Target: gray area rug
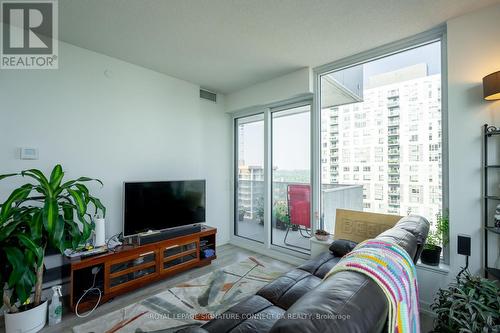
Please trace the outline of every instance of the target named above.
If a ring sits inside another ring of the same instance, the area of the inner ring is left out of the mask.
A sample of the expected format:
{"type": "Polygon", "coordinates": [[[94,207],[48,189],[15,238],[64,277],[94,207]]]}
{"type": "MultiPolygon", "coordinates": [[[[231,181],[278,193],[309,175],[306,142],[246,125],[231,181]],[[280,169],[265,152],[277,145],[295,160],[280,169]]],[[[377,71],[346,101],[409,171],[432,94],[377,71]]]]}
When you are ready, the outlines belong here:
{"type": "Polygon", "coordinates": [[[186,326],[198,326],[218,315],[242,300],[254,294],[265,285],[293,267],[292,266],[272,259],[257,259],[249,256],[246,260],[228,266],[187,282],[179,284],[159,294],[146,299],[73,328],[74,333],[127,333],[167,333],[174,332],[186,326]]]}

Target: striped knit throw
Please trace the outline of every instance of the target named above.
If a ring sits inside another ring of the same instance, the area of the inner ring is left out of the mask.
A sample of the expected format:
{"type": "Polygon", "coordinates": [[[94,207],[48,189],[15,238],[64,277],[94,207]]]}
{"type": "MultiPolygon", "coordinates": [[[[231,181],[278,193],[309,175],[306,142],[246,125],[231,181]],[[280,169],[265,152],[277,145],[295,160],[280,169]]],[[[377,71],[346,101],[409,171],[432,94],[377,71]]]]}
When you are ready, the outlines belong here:
{"type": "Polygon", "coordinates": [[[324,279],[340,271],[355,271],[366,275],[378,284],[385,294],[388,300],[389,306],[389,317],[388,319],[389,333],[420,333],[420,328],[418,294],[418,290],[416,270],[412,260],[406,251],[398,245],[373,239],[360,243],[354,250],[343,257],[336,266],[334,266],[324,279]]]}

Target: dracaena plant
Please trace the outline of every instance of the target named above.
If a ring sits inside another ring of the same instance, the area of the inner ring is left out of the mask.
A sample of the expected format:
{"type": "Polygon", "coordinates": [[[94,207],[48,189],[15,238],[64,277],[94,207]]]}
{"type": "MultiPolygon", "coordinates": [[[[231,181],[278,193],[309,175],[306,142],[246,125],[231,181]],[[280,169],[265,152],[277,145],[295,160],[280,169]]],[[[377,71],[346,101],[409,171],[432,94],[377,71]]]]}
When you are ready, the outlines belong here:
{"type": "Polygon", "coordinates": [[[40,305],[41,300],[43,268],[45,250],[48,246],[58,249],[62,253],[69,248],[75,249],[89,239],[94,228],[92,214],[99,214],[105,215],[105,208],[99,199],[91,195],[85,183],[95,181],[102,185],[101,180],[83,177],[73,180],[63,181],[64,173],[61,165],[56,165],[48,178],[40,170],[32,169],[13,174],[0,175],[0,180],[11,177],[19,177],[29,182],[14,190],[0,208],[0,295],[10,312],[16,312],[20,310],[17,304],[23,305],[29,301],[34,287],[35,291],[32,306],[40,305]]]}

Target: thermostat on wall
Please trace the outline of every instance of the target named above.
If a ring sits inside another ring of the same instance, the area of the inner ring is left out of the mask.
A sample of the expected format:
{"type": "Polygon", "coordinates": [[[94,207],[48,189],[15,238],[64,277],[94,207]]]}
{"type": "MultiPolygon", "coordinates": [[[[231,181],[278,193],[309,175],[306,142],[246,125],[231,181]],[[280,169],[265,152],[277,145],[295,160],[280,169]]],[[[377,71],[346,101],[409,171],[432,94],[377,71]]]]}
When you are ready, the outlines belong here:
{"type": "Polygon", "coordinates": [[[20,151],[20,158],[23,160],[37,160],[39,156],[37,148],[21,148],[20,151]]]}

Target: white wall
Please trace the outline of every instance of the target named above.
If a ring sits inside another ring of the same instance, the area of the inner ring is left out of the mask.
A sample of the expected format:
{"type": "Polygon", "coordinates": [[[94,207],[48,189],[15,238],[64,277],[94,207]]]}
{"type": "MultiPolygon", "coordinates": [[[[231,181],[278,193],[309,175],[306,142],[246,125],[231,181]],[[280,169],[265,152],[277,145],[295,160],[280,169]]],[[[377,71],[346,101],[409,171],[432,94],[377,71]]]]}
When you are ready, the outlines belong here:
{"type": "Polygon", "coordinates": [[[280,77],[257,84],[230,94],[226,96],[226,110],[229,112],[239,111],[243,109],[274,103],[309,93],[313,93],[312,72],[310,68],[304,68],[280,77]]]}
{"type": "MultiPolygon", "coordinates": [[[[94,195],[102,198],[108,210],[106,232],[108,236],[122,231],[122,185],[124,181],[143,180],[207,179],[207,224],[219,228],[218,242],[228,242],[229,209],[230,153],[230,120],[224,113],[223,95],[217,104],[199,99],[199,86],[161,74],[109,57],[67,44],[60,43],[60,70],[44,70],[34,71],[0,70],[0,174],[35,167],[47,172],[57,163],[61,163],[70,178],[85,175],[100,178],[104,183],[104,188],[94,187],[94,195]],[[35,147],[39,149],[40,159],[36,161],[19,160],[19,147],[35,147]],[[105,69],[111,73],[109,78],[104,75],[105,69]]],[[[2,201],[14,185],[9,179],[0,182],[0,198],[2,201]]]]}
{"type": "Polygon", "coordinates": [[[450,227],[450,272],[445,280],[441,275],[425,272],[420,275],[420,286],[422,302],[430,302],[437,289],[452,280],[465,263],[465,258],[457,254],[457,234],[464,234],[472,236],[470,266],[471,272],[480,273],[483,266],[482,196],[482,126],[486,123],[500,126],[500,102],[487,102],[482,99],[482,77],[490,73],[500,70],[500,4],[450,20],[447,25],[448,63],[449,173],[450,227]]]}

